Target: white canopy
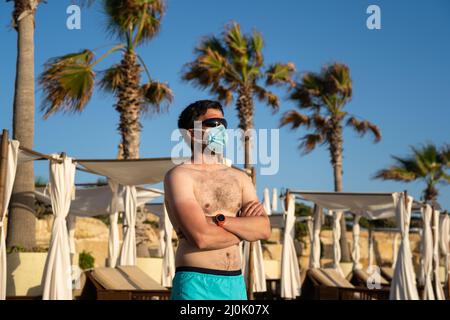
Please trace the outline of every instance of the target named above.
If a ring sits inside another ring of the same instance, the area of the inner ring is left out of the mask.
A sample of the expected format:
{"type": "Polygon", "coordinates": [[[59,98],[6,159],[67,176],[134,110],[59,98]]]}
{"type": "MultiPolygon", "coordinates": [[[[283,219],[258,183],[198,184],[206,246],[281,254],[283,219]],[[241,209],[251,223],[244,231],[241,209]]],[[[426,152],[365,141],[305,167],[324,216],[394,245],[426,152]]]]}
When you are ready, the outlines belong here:
{"type": "MultiPolygon", "coordinates": [[[[62,158],[63,162],[50,161],[50,191],[53,213],[55,217],[53,224],[51,240],[43,275],[43,300],[72,300],[72,285],[71,278],[72,272],[71,268],[68,232],[66,224],[66,220],[69,210],[72,196],[74,189],[75,165],[70,157],[62,158]]],[[[54,155],[55,159],[61,158],[57,155],[54,155]]]]}
{"type": "Polygon", "coordinates": [[[361,215],[369,219],[383,219],[393,217],[395,217],[396,213],[392,198],[392,193],[357,193],[335,192],[320,192],[298,191],[294,191],[290,190],[289,192],[300,195],[303,199],[308,200],[317,204],[324,208],[334,211],[348,211],[357,215],[361,215]]]}
{"type": "Polygon", "coordinates": [[[294,243],[295,233],[295,195],[288,195],[287,203],[287,211],[285,215],[285,224],[283,241],[281,265],[281,297],[284,298],[294,299],[298,296],[300,296],[301,284],[299,265],[294,243]]]}
{"type": "MultiPolygon", "coordinates": [[[[117,202],[115,210],[121,212],[125,211],[124,202],[118,184],[110,180],[109,184],[113,183],[116,184],[112,187],[110,185],[85,188],[78,187],[75,194],[75,198],[72,200],[69,214],[74,216],[83,217],[90,217],[111,214],[112,205],[111,201],[114,195],[112,188],[117,188],[118,192],[117,202]]],[[[158,189],[149,189],[137,187],[137,207],[139,207],[154,199],[163,195],[162,191],[158,189]]],[[[35,192],[36,198],[46,204],[50,204],[51,202],[47,189],[38,188],[35,192]]]]}
{"type": "Polygon", "coordinates": [[[122,185],[128,185],[133,186],[158,183],[163,181],[166,172],[175,166],[190,159],[188,158],[172,158],[167,158],[136,159],[124,160],[109,159],[101,160],[77,160],[76,162],[85,170],[92,173],[108,177],[122,185]]]}
{"type": "Polygon", "coordinates": [[[302,198],[313,202],[317,205],[332,211],[349,211],[356,215],[360,215],[370,219],[381,219],[395,217],[397,222],[397,226],[401,231],[402,238],[393,279],[391,286],[390,299],[395,300],[418,300],[418,294],[415,279],[415,274],[412,262],[412,257],[409,240],[409,226],[413,201],[413,197],[405,197],[405,193],[354,193],[332,192],[316,192],[289,190],[288,192],[298,195],[302,198]]]}
{"type": "Polygon", "coordinates": [[[5,239],[6,231],[4,227],[4,221],[8,208],[13,188],[17,165],[18,160],[18,156],[19,142],[15,140],[10,140],[7,147],[6,172],[4,191],[4,196],[2,200],[3,206],[0,210],[0,279],[0,300],[4,300],[6,297],[7,272],[6,249],[5,239]]]}

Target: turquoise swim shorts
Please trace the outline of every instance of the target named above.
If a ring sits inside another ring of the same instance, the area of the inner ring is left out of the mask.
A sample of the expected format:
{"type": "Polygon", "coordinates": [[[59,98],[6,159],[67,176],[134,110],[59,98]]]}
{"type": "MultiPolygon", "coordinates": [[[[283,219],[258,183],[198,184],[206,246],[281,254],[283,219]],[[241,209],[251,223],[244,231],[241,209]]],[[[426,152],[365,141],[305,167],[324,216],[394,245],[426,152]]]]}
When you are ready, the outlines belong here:
{"type": "Polygon", "coordinates": [[[232,271],[227,271],[208,269],[193,267],[177,267],[175,275],[172,285],[171,300],[247,300],[246,287],[245,282],[240,270],[232,271]]]}

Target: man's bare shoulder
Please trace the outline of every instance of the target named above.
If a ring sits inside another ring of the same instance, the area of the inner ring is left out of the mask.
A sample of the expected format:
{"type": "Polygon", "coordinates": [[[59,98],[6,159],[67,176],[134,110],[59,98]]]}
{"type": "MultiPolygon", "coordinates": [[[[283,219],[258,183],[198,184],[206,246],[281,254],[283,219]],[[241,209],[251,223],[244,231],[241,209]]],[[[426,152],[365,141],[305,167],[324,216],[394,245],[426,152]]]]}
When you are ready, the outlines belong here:
{"type": "Polygon", "coordinates": [[[252,181],[249,175],[244,171],[237,168],[231,167],[229,167],[229,172],[237,177],[242,184],[244,184],[252,181]]]}
{"type": "Polygon", "coordinates": [[[181,179],[185,180],[185,182],[188,178],[190,181],[192,174],[191,172],[183,163],[172,168],[166,172],[164,180],[166,183],[181,179]]]}

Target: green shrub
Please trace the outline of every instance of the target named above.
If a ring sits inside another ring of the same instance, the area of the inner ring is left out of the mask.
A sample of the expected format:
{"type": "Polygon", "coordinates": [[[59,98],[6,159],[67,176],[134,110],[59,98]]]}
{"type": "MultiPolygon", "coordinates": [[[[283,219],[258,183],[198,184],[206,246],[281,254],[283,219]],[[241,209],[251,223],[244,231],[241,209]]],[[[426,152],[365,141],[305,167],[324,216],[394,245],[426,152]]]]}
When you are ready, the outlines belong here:
{"type": "Polygon", "coordinates": [[[90,252],[87,252],[83,250],[84,251],[79,254],[79,267],[84,270],[89,269],[94,267],[95,259],[91,254],[90,252]]]}

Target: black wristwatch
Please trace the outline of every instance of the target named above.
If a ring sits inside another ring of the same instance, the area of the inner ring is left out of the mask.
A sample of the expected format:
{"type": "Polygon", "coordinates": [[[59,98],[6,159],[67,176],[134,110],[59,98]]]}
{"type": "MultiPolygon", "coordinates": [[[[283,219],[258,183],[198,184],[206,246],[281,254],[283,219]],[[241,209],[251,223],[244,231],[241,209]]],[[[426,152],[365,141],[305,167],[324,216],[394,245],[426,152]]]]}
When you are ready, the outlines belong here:
{"type": "Polygon", "coordinates": [[[225,222],[226,218],[225,219],[225,215],[221,214],[217,214],[214,218],[214,222],[219,226],[222,227],[225,222]]]}

